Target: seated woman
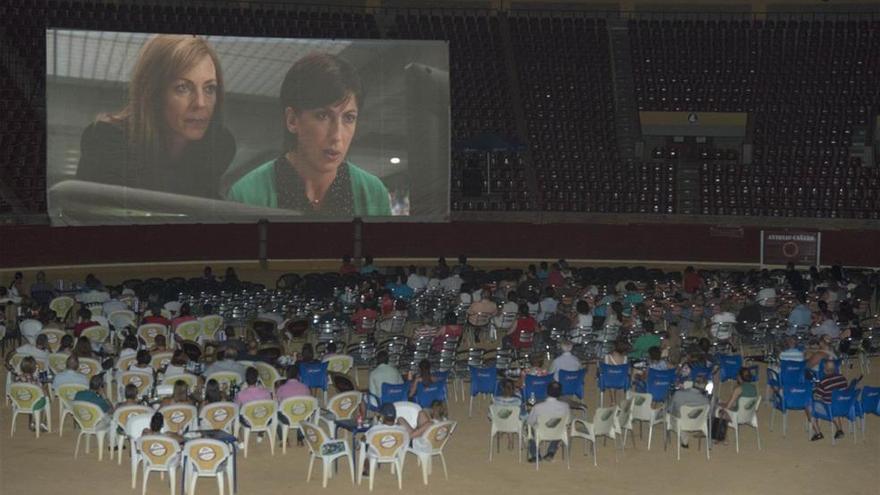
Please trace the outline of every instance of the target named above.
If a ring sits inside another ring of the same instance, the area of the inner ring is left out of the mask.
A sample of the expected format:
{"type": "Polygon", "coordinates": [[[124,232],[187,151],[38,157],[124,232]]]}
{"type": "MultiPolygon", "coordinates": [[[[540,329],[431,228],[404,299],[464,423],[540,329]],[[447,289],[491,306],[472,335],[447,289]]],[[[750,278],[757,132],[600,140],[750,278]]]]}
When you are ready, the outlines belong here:
{"type": "Polygon", "coordinates": [[[450,311],[445,315],[444,324],[436,332],[433,342],[432,347],[435,352],[440,352],[446,339],[452,337],[461,337],[463,330],[462,326],[458,321],[458,317],[454,312],[450,311]]]}
{"type": "Polygon", "coordinates": [[[363,85],[355,67],[341,57],[325,53],[312,53],[293,64],[281,84],[280,99],[286,147],[281,155],[249,172],[232,185],[227,196],[229,200],[260,206],[298,210],[308,215],[360,217],[391,214],[389,192],[380,179],[347,160],[349,148],[356,131],[359,111],[364,105],[363,85]]]}
{"type": "Polygon", "coordinates": [[[518,349],[526,349],[532,346],[534,335],[537,331],[538,326],[536,321],[530,313],[530,308],[528,304],[524,303],[519,305],[519,309],[517,319],[506,336],[502,339],[505,347],[512,347],[518,349]]]}
{"type": "MultiPolygon", "coordinates": [[[[614,343],[612,350],[603,357],[604,364],[614,366],[628,364],[628,357],[627,355],[630,349],[629,342],[623,337],[619,337],[614,343]]],[[[610,392],[612,405],[617,404],[618,389],[611,389],[610,392]]],[[[609,311],[609,319],[612,318],[613,311],[609,311]]]]}
{"type": "Polygon", "coordinates": [[[80,336],[77,340],[73,350],[72,354],[80,358],[87,358],[96,359],[93,348],[89,339],[84,336],[80,336]]]}
{"type": "Polygon", "coordinates": [[[423,386],[432,384],[435,381],[432,375],[431,368],[431,362],[427,359],[422,359],[418,365],[418,375],[414,376],[411,370],[408,374],[408,379],[410,382],[410,386],[408,396],[411,399],[415,397],[417,393],[419,384],[423,386]]]}
{"type": "Polygon", "coordinates": [[[168,352],[169,350],[167,346],[167,341],[165,335],[160,334],[155,336],[154,342],[154,346],[150,350],[151,353],[168,352]]]}
{"type": "Polygon", "coordinates": [[[131,364],[128,371],[133,371],[154,374],[154,370],[151,364],[152,357],[149,351],[145,350],[141,350],[137,352],[136,358],[136,362],[131,364]]]}
{"type": "Polygon", "coordinates": [[[182,380],[178,380],[174,383],[172,395],[163,399],[161,406],[174,405],[190,405],[197,406],[196,402],[190,397],[187,383],[182,380]]]}
{"type": "Polygon", "coordinates": [[[204,387],[204,398],[201,405],[203,406],[207,404],[218,402],[224,402],[228,400],[226,393],[220,386],[219,381],[212,379],[207,381],[204,387]]]}
{"type": "Polygon", "coordinates": [[[166,367],[164,372],[164,376],[167,377],[175,376],[184,374],[186,371],[186,366],[189,361],[188,355],[181,349],[175,350],[170,362],[166,367]]]}
{"type": "Polygon", "coordinates": [[[151,418],[150,424],[149,428],[144,429],[141,436],[148,435],[162,435],[173,439],[182,445],[186,440],[179,434],[174,432],[163,432],[164,426],[164,418],[163,414],[159,412],[155,412],[151,418]]]}
{"type": "Polygon", "coordinates": [[[525,384],[525,379],[528,375],[541,377],[549,375],[551,373],[544,368],[544,359],[542,353],[532,353],[529,359],[531,365],[527,368],[523,369],[520,375],[518,383],[518,386],[521,390],[525,384]]]}
{"type": "Polygon", "coordinates": [[[430,408],[424,408],[418,412],[417,425],[410,425],[408,421],[402,417],[398,417],[395,422],[399,426],[403,427],[409,434],[413,447],[430,450],[431,448],[430,443],[422,436],[434,423],[446,420],[448,417],[446,404],[442,401],[438,400],[434,400],[431,404],[430,408]]]}

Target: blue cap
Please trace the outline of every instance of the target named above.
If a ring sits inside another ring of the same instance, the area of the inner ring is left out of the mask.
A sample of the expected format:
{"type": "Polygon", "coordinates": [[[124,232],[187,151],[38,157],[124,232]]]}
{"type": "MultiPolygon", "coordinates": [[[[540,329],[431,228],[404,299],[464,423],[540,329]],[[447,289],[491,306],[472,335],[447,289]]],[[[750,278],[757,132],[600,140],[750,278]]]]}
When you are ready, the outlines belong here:
{"type": "Polygon", "coordinates": [[[393,403],[386,403],[381,406],[380,412],[383,417],[384,418],[392,420],[396,418],[396,409],[393,403]]]}

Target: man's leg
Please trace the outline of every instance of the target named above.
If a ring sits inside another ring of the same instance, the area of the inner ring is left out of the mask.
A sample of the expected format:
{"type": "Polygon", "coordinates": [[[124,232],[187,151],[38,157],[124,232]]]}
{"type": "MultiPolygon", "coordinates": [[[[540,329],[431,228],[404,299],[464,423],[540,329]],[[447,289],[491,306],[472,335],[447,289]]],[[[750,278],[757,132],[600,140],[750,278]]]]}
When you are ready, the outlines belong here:
{"type": "Polygon", "coordinates": [[[546,453],[543,459],[552,459],[555,455],[561,441],[555,440],[550,442],[546,453]]]}
{"type": "Polygon", "coordinates": [[[537,457],[537,447],[535,441],[531,438],[528,443],[528,459],[532,461],[537,457]]]}

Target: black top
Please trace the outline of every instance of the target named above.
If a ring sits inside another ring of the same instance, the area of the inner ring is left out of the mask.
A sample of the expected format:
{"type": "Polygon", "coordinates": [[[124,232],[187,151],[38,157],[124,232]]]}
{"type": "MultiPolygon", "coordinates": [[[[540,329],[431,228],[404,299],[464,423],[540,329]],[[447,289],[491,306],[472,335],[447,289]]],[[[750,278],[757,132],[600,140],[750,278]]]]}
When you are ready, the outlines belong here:
{"type": "Polygon", "coordinates": [[[278,193],[278,207],[306,212],[311,212],[315,215],[341,216],[345,215],[349,216],[353,214],[353,197],[351,181],[347,163],[337,169],[337,176],[325,194],[319,208],[314,208],[308,198],[305,191],[305,185],[299,175],[283,154],[274,164],[276,189],[278,193]]]}
{"type": "Polygon", "coordinates": [[[146,160],[139,157],[130,149],[122,125],[105,122],[95,122],[84,130],[81,140],[81,152],[76,178],[82,180],[222,200],[219,189],[220,178],[229,166],[236,152],[236,144],[233,136],[224,126],[207,133],[204,139],[187,146],[182,156],[175,160],[165,157],[158,157],[153,160],[146,160]]]}

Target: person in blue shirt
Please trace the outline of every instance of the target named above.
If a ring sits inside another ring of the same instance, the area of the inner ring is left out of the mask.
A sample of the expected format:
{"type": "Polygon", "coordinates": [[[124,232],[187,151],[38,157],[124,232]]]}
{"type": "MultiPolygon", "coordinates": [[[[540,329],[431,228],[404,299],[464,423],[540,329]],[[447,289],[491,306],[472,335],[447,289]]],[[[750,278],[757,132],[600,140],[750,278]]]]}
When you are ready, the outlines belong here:
{"type": "Polygon", "coordinates": [[[806,299],[803,293],[797,295],[798,300],[798,304],[793,308],[788,318],[788,325],[789,333],[794,333],[797,328],[808,329],[812,323],[812,313],[810,309],[806,304],[806,299]]]}
{"type": "Polygon", "coordinates": [[[397,272],[393,280],[386,285],[386,288],[390,290],[394,299],[402,299],[408,301],[411,299],[414,293],[413,289],[407,285],[405,274],[401,268],[397,272]]]}
{"type": "Polygon", "coordinates": [[[374,260],[372,256],[366,255],[364,258],[364,265],[360,268],[360,273],[364,275],[368,275],[378,271],[378,268],[374,264],[374,260]]]}
{"type": "Polygon", "coordinates": [[[539,281],[543,282],[548,279],[549,274],[548,263],[542,261],[539,266],[539,268],[536,273],[536,275],[539,281]]]}

